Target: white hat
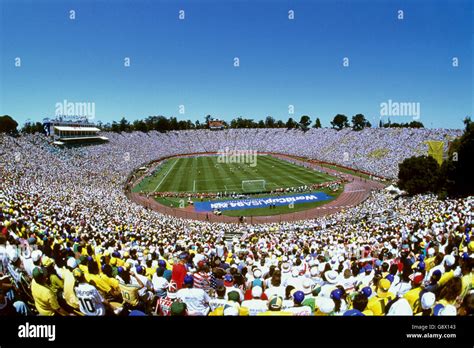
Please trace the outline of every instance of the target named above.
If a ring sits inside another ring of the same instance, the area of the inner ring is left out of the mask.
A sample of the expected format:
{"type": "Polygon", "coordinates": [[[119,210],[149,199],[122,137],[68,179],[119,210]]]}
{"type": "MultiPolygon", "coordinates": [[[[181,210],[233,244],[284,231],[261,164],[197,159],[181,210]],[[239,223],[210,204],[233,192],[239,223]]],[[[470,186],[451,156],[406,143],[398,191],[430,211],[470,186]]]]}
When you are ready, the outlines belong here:
{"type": "Polygon", "coordinates": [[[292,271],[292,276],[294,277],[298,277],[299,273],[298,269],[296,268],[295,267],[292,271]]]}
{"type": "Polygon", "coordinates": [[[434,294],[431,292],[425,292],[421,298],[421,305],[424,310],[432,308],[436,300],[435,294],[434,294]]]}
{"type": "Polygon", "coordinates": [[[254,277],[258,279],[259,277],[260,279],[262,275],[262,271],[259,269],[255,269],[255,271],[253,273],[254,277]]]}
{"type": "Polygon", "coordinates": [[[31,255],[32,261],[35,262],[39,261],[41,258],[43,254],[41,250],[34,250],[31,255]]]}
{"type": "Polygon", "coordinates": [[[428,247],[427,253],[429,256],[433,256],[435,253],[435,249],[431,247],[429,249],[428,247]]]}
{"type": "Polygon", "coordinates": [[[413,315],[413,312],[409,303],[405,298],[400,298],[400,299],[393,303],[389,310],[387,314],[387,316],[409,316],[413,315]]]}
{"type": "Polygon", "coordinates": [[[282,273],[288,273],[290,271],[290,267],[289,263],[286,262],[282,264],[282,273]]]}
{"type": "Polygon", "coordinates": [[[335,308],[335,304],[333,300],[329,298],[321,297],[317,297],[315,301],[316,304],[320,311],[327,314],[331,313],[334,309],[335,308]]]}
{"type": "Polygon", "coordinates": [[[445,256],[444,260],[447,266],[449,267],[453,265],[454,265],[455,261],[455,257],[454,256],[449,254],[445,256]]]}
{"type": "Polygon", "coordinates": [[[251,291],[252,297],[256,298],[260,298],[262,295],[263,291],[261,287],[259,286],[254,286],[251,291]]]}
{"type": "Polygon", "coordinates": [[[339,276],[338,272],[334,271],[335,270],[332,270],[325,272],[325,277],[328,282],[332,284],[335,284],[337,282],[338,274],[339,276]]]}
{"type": "Polygon", "coordinates": [[[76,260],[72,257],[70,257],[67,261],[67,266],[72,269],[76,268],[77,267],[77,263],[76,260]]]}
{"type": "Polygon", "coordinates": [[[312,287],[313,283],[310,278],[306,278],[303,282],[302,286],[302,290],[306,296],[312,292],[312,287]]]}
{"type": "Polygon", "coordinates": [[[311,267],[310,270],[310,275],[313,277],[317,276],[319,272],[317,267],[311,267]]]}

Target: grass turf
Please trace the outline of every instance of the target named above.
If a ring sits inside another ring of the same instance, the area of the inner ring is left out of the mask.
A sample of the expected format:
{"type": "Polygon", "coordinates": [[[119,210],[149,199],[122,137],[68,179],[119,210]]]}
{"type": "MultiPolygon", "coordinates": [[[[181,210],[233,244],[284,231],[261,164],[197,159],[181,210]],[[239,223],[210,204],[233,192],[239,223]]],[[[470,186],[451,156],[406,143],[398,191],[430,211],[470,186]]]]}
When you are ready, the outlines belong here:
{"type": "Polygon", "coordinates": [[[187,192],[191,193],[220,192],[230,192],[243,193],[242,180],[265,180],[267,190],[323,183],[329,181],[336,180],[332,176],[267,155],[261,155],[257,157],[256,166],[252,168],[249,164],[233,163],[218,163],[217,156],[183,157],[169,159],[159,166],[152,175],[146,177],[132,190],[136,192],[187,192]]]}

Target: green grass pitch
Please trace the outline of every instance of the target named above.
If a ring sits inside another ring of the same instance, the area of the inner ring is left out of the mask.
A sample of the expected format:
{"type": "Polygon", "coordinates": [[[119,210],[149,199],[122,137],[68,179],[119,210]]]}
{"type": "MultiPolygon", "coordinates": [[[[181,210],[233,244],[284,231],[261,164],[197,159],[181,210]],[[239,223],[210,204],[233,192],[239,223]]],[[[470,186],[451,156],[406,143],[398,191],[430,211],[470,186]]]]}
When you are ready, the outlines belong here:
{"type": "Polygon", "coordinates": [[[258,155],[254,168],[248,164],[236,163],[218,163],[218,156],[179,157],[170,159],[161,164],[156,170],[154,174],[146,177],[132,190],[136,192],[187,192],[191,193],[222,192],[243,193],[242,186],[242,180],[265,180],[265,190],[273,190],[279,188],[296,187],[327,182],[335,180],[332,176],[267,155],[258,155]]]}

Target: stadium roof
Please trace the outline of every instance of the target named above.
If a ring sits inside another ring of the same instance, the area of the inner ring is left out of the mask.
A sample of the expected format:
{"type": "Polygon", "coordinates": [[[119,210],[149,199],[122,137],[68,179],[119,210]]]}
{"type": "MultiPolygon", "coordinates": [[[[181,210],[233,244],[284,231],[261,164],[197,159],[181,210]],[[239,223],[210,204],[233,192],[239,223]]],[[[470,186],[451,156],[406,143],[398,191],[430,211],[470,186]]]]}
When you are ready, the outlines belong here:
{"type": "Polygon", "coordinates": [[[60,131],[92,131],[99,132],[100,130],[99,128],[93,127],[80,127],[62,126],[54,126],[54,128],[60,131]]]}

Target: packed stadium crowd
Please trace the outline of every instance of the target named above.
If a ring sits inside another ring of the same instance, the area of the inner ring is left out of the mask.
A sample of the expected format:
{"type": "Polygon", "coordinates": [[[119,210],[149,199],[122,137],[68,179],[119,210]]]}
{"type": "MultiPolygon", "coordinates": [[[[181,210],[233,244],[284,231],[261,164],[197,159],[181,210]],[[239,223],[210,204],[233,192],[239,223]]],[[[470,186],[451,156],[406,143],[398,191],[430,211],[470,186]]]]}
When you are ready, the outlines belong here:
{"type": "Polygon", "coordinates": [[[440,200],[431,195],[396,197],[384,191],[375,192],[362,204],[335,214],[312,220],[255,225],[214,223],[186,220],[160,214],[133,203],[124,196],[123,186],[128,175],[132,170],[156,158],[182,153],[211,151],[230,146],[307,156],[340,163],[346,151],[356,167],[392,178],[396,173],[396,163],[422,149],[424,139],[441,140],[456,133],[443,130],[386,129],[334,134],[332,130],[311,130],[290,135],[284,130],[268,130],[190,131],[161,134],[108,134],[110,142],[102,145],[64,149],[54,148],[44,136],[0,137],[1,178],[0,185],[0,315],[156,315],[161,316],[332,315],[353,316],[386,315],[472,315],[474,311],[473,274],[474,253],[473,224],[473,198],[440,200]],[[371,151],[384,146],[389,150],[383,158],[370,156],[371,151]]]}

